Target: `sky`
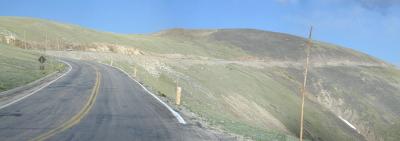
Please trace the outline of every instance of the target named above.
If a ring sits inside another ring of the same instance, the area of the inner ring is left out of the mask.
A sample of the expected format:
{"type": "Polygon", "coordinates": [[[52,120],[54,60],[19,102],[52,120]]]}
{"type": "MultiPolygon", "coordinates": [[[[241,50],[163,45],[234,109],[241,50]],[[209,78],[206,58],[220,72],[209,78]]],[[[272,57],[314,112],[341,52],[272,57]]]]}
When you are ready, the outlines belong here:
{"type": "Polygon", "coordinates": [[[143,34],[152,33],[171,28],[207,29],[212,28],[251,28],[292,34],[305,37],[311,24],[314,28],[313,38],[319,40],[336,44],[363,52],[391,63],[400,66],[400,0],[107,0],[34,0],[0,0],[0,16],[21,16],[47,19],[67,23],[74,24],[93,29],[118,33],[133,34],[143,34]]]}

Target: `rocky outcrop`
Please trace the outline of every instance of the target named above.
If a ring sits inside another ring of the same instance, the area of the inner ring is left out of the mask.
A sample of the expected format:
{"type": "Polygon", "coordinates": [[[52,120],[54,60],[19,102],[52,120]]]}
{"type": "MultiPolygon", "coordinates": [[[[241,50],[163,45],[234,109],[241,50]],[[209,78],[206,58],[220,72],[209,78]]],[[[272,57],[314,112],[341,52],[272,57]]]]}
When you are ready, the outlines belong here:
{"type": "Polygon", "coordinates": [[[110,52],[123,54],[128,55],[140,55],[144,53],[138,49],[132,47],[128,47],[120,45],[111,44],[101,43],[93,43],[88,46],[86,50],[88,51],[103,52],[110,52]]]}

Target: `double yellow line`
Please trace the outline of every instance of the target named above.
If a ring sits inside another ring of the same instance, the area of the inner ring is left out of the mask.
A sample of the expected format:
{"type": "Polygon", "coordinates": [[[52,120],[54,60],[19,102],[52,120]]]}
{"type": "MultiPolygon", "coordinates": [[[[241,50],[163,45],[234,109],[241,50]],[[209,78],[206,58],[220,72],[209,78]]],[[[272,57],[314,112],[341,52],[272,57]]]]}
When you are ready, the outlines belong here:
{"type": "Polygon", "coordinates": [[[95,67],[96,71],[96,81],[91,93],[91,94],[87,102],[80,112],[75,115],[70,119],[66,122],[59,126],[51,130],[36,137],[30,140],[33,141],[43,141],[54,135],[62,132],[66,130],[79,123],[88,113],[93,106],[96,100],[96,98],[99,92],[100,83],[101,79],[101,76],[98,70],[95,67]]]}

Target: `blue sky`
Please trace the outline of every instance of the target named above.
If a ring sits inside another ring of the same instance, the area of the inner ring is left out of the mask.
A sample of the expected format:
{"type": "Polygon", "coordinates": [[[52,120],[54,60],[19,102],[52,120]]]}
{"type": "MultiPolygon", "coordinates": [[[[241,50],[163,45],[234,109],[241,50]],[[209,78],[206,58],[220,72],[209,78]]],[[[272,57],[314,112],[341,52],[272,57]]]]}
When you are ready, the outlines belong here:
{"type": "Polygon", "coordinates": [[[288,33],[305,37],[310,24],[315,27],[314,38],[320,40],[337,44],[358,50],[400,66],[400,0],[394,0],[111,0],[107,1],[97,0],[34,0],[0,0],[0,16],[23,16],[41,18],[75,24],[94,29],[119,33],[151,33],[165,29],[178,27],[185,28],[253,28],[288,33]]]}

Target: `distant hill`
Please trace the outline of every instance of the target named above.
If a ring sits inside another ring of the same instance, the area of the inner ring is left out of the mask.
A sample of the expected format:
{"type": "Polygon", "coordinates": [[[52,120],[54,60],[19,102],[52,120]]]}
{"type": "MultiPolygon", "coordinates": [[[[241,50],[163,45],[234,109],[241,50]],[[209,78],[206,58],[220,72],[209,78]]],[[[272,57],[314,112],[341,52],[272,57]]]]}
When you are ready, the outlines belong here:
{"type": "MultiPolygon", "coordinates": [[[[247,53],[260,58],[265,59],[281,60],[294,61],[300,59],[304,59],[305,55],[305,45],[306,39],[296,36],[288,34],[251,29],[229,29],[207,30],[172,29],[164,31],[154,34],[154,35],[171,38],[198,41],[202,41],[224,43],[239,48],[247,53]]],[[[350,49],[337,46],[330,44],[317,41],[314,41],[313,56],[314,61],[326,61],[331,60],[350,61],[374,63],[384,63],[384,62],[362,53],[350,49]]]]}
{"type": "MultiPolygon", "coordinates": [[[[219,126],[228,131],[252,137],[256,135],[259,140],[289,140],[298,135],[299,98],[298,94],[302,78],[306,39],[301,37],[280,33],[251,29],[171,29],[147,35],[130,35],[96,31],[77,26],[37,19],[16,17],[0,17],[0,30],[15,35],[18,40],[40,44],[34,48],[42,48],[46,46],[45,39],[47,34],[49,49],[57,49],[57,41],[63,42],[61,48],[90,51],[94,54],[104,52],[115,52],[111,47],[122,48],[134,48],[143,52],[142,56],[132,56],[128,62],[120,60],[121,65],[128,65],[130,61],[141,67],[143,71],[147,70],[149,78],[143,81],[165,95],[170,99],[174,99],[173,90],[169,88],[174,86],[175,79],[179,78],[180,84],[184,86],[185,97],[184,106],[204,118],[213,125],[219,126]],[[150,71],[158,71],[159,75],[152,76],[150,71]],[[153,60],[149,61],[140,61],[144,58],[153,60]],[[110,47],[103,50],[97,48],[110,47]]],[[[319,41],[313,41],[310,74],[308,89],[305,119],[306,137],[312,140],[334,141],[341,140],[396,141],[400,139],[400,71],[390,64],[378,59],[351,49],[319,41]],[[346,122],[352,124],[356,129],[352,129],[346,122]]],[[[100,55],[96,57],[102,59],[100,55]]]]}

